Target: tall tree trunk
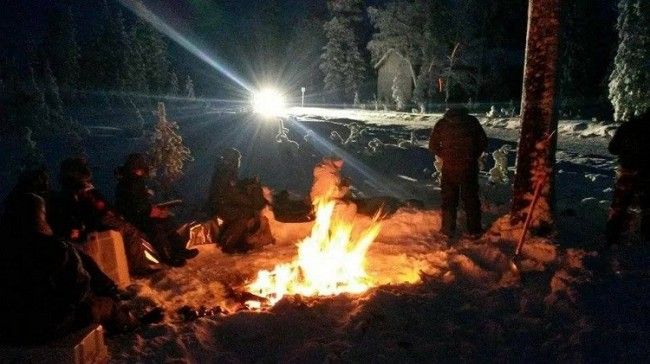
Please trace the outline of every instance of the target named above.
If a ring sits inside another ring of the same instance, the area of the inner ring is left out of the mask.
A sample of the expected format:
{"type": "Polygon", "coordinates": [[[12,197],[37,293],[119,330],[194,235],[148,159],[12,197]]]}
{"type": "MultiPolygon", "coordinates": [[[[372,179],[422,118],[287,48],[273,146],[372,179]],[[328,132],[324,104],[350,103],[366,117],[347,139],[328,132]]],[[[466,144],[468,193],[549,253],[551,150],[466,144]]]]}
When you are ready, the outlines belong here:
{"type": "Polygon", "coordinates": [[[553,223],[553,169],[557,144],[557,112],[555,100],[556,72],[560,26],[560,0],[529,0],[527,40],[524,70],[521,110],[521,134],[518,147],[511,216],[514,223],[522,221],[526,216],[536,184],[543,183],[541,196],[534,211],[533,226],[543,226],[550,227],[553,223]]]}

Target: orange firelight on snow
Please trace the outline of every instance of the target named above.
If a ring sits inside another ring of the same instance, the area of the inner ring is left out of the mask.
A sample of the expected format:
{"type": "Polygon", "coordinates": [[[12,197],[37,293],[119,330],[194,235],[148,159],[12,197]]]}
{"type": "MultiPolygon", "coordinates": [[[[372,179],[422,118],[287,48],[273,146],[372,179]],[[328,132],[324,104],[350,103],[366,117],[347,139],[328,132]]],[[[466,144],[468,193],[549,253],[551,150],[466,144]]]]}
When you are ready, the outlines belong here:
{"type": "MultiPolygon", "coordinates": [[[[249,292],[266,299],[266,304],[272,306],[286,295],[317,296],[329,296],[344,293],[361,293],[373,286],[365,270],[365,256],[368,249],[379,233],[381,227],[377,217],[373,219],[372,224],[354,240],[352,236],[353,224],[336,217],[335,210],[336,202],[328,198],[323,198],[316,202],[316,219],[310,235],[298,244],[298,255],[291,263],[279,264],[271,271],[261,270],[257,275],[257,279],[246,287],[249,292]]],[[[261,303],[257,301],[249,301],[246,305],[254,309],[260,307],[261,303]]]]}

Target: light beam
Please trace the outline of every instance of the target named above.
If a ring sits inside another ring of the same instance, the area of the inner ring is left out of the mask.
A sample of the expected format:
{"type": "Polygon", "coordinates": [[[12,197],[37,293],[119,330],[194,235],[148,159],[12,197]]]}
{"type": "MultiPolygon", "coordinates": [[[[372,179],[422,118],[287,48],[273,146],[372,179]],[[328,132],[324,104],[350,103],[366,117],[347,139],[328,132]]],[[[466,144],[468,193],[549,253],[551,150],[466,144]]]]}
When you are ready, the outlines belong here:
{"type": "Polygon", "coordinates": [[[185,37],[148,9],[140,2],[136,0],[119,0],[121,4],[142,19],[148,22],[156,29],[199,58],[246,90],[252,93],[252,88],[243,80],[219,62],[214,59],[217,57],[212,57],[197,47],[185,37]]]}

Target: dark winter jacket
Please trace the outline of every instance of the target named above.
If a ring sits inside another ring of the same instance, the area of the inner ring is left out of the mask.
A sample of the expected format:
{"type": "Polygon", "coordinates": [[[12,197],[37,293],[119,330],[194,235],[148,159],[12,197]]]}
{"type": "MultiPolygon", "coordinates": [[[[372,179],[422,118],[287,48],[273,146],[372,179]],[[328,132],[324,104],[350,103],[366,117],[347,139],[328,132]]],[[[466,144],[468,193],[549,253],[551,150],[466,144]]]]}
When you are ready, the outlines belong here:
{"type": "Polygon", "coordinates": [[[210,214],[219,216],[225,220],[230,220],[254,215],[257,211],[262,209],[264,205],[261,194],[261,186],[257,183],[252,183],[252,180],[238,181],[238,167],[225,163],[219,163],[216,167],[212,177],[208,200],[208,204],[206,208],[210,214]],[[256,186],[260,188],[258,192],[256,186]]]}
{"type": "Polygon", "coordinates": [[[637,118],[622,124],[616,131],[609,144],[608,148],[611,154],[618,156],[620,166],[626,169],[638,172],[643,175],[648,176],[650,173],[650,154],[647,139],[650,134],[650,120],[646,117],[637,118]]]}
{"type": "Polygon", "coordinates": [[[487,137],[477,118],[470,116],[465,108],[453,108],[448,110],[440,120],[436,123],[430,136],[429,148],[432,153],[440,157],[443,161],[443,170],[454,171],[478,171],[478,159],[487,147],[487,137]]]}
{"type": "Polygon", "coordinates": [[[76,191],[67,189],[61,191],[52,195],[48,205],[48,220],[56,235],[72,240],[74,242],[85,242],[88,232],[106,230],[107,228],[101,221],[110,208],[109,204],[102,194],[94,188],[90,187],[76,191]],[[71,236],[74,230],[78,231],[79,235],[75,237],[71,236]]]}
{"type": "Polygon", "coordinates": [[[0,258],[0,291],[4,297],[0,300],[0,335],[5,342],[36,342],[48,339],[71,329],[76,324],[77,311],[90,291],[90,277],[82,265],[81,259],[71,245],[51,236],[36,234],[32,236],[15,237],[1,246],[0,258]]]}
{"type": "Polygon", "coordinates": [[[124,176],[118,183],[116,190],[116,210],[128,221],[144,231],[148,231],[150,220],[150,215],[153,205],[152,200],[153,196],[152,192],[147,186],[145,178],[133,177],[124,176]]]}
{"type": "Polygon", "coordinates": [[[33,170],[26,170],[19,175],[17,183],[5,199],[4,206],[11,205],[16,200],[22,198],[22,194],[31,193],[39,196],[47,202],[51,195],[49,186],[48,175],[44,169],[35,169],[33,170]]]}

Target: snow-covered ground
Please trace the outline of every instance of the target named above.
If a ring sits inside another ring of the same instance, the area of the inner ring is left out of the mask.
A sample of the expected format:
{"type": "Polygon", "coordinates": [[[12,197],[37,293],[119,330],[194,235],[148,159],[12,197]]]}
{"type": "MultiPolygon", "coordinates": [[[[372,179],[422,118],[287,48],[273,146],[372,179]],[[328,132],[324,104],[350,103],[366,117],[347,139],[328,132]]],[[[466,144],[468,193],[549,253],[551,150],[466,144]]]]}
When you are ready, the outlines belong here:
{"type": "MultiPolygon", "coordinates": [[[[202,218],[199,212],[219,149],[236,146],[243,153],[242,176],[260,175],[262,182],[277,192],[286,188],[296,199],[309,193],[313,167],[324,155],[337,154],[345,159],[343,174],[349,177],[358,197],[387,202],[391,212],[382,222],[382,229],[367,255],[367,269],[376,286],[363,294],[320,298],[287,297],[267,312],[252,312],[242,307],[239,287],[254,278],[257,271],[291,260],[297,254],[296,244],[310,232],[310,223],[291,224],[275,221],[272,211],[266,211],[277,244],[243,255],[227,255],[214,246],[199,246],[200,254],[183,268],[170,269],[136,281],[129,289],[139,294],[132,304],[142,309],[161,304],[168,314],[164,322],[135,332],[109,338],[109,348],[114,362],[319,362],[566,361],[646,361],[650,354],[649,318],[647,314],[650,291],[647,280],[648,252],[623,248],[620,259],[628,265],[621,276],[608,273],[608,263],[593,252],[602,242],[602,232],[613,185],[614,159],[605,152],[610,127],[578,126],[578,122],[561,122],[556,183],[559,236],[553,239],[531,239],[526,244],[521,261],[512,262],[513,242],[521,231],[505,229],[499,217],[507,213],[511,186],[488,183],[486,172],[480,177],[485,226],[493,229],[478,242],[462,239],[450,245],[436,233],[440,224],[438,185],[433,177],[433,160],[426,148],[431,127],[440,116],[361,110],[295,109],[282,125],[288,130],[278,143],[279,121],[264,121],[248,114],[219,111],[176,114],[169,110],[169,118],[177,121],[194,157],[177,189],[187,203],[180,217],[202,218]],[[177,312],[182,306],[220,308],[197,320],[187,321],[177,312]]],[[[87,148],[98,186],[110,196],[113,189],[112,170],[126,153],[144,150],[145,139],[121,139],[111,135],[90,138],[87,148]]],[[[507,144],[511,179],[518,121],[509,118],[504,122],[480,117],[490,138],[489,153],[507,144]]],[[[355,219],[358,230],[370,223],[370,217],[359,214],[355,219]]],[[[488,157],[486,171],[493,165],[488,157]]]]}
{"type": "MultiPolygon", "coordinates": [[[[297,107],[289,110],[289,114],[304,118],[314,117],[318,119],[322,118],[327,119],[347,118],[377,125],[403,125],[415,128],[430,127],[440,118],[441,114],[430,114],[389,111],[380,111],[357,109],[331,109],[307,107],[303,108],[297,107]]],[[[584,138],[597,137],[611,137],[617,126],[609,121],[587,120],[559,120],[558,132],[562,135],[572,135],[584,138]]],[[[483,125],[489,128],[519,130],[521,121],[519,117],[494,116],[490,117],[484,114],[476,114],[483,125]]]]}
{"type": "MultiPolygon", "coordinates": [[[[289,129],[288,137],[300,144],[292,149],[274,139],[278,125],[259,125],[259,120],[249,120],[241,115],[230,115],[232,126],[222,120],[218,132],[231,136],[219,146],[236,146],[244,153],[244,175],[257,174],[275,190],[286,188],[296,195],[305,195],[311,182],[311,169],[322,155],[337,153],[347,159],[343,174],[350,176],[358,193],[364,196],[392,196],[421,202],[421,208],[402,207],[384,220],[380,235],[368,251],[367,269],[376,286],[364,294],[308,299],[288,296],[268,312],[247,312],[228,287],[240,287],[259,271],[290,260],[296,255],[296,243],[309,233],[309,224],[281,224],[267,211],[277,243],[246,255],[224,255],[216,246],[200,246],[201,254],[186,266],[141,279],[131,288],[139,293],[138,304],[161,304],[169,314],[165,322],[137,333],[125,335],[109,340],[114,361],[339,362],[370,360],[374,362],[432,362],[466,360],[472,361],[592,361],[612,358],[625,361],[646,358],[649,353],[644,298],[648,291],[636,292],[637,285],[599,272],[606,271],[593,249],[601,242],[599,236],[611,195],[614,160],[605,154],[580,155],[580,150],[562,150],[558,154],[559,235],[556,240],[535,239],[526,243],[522,260],[513,266],[512,239],[518,237],[518,231],[501,231],[497,218],[507,212],[510,186],[488,184],[486,176],[481,179],[485,226],[495,225],[480,243],[462,239],[451,247],[435,233],[439,229],[438,190],[432,175],[432,160],[425,150],[429,131],[439,116],[353,110],[299,109],[283,125],[289,129]],[[210,308],[218,306],[224,314],[209,315],[187,323],[176,312],[185,305],[210,308]],[[236,133],[242,129],[254,129],[251,139],[236,133]],[[617,297],[608,297],[613,286],[617,297]],[[586,247],[587,251],[567,247],[586,247]]],[[[198,154],[181,189],[198,191],[198,199],[206,186],[198,187],[209,173],[209,154],[198,154]]],[[[490,152],[504,144],[512,145],[513,138],[494,138],[500,131],[516,131],[515,121],[504,124],[481,118],[490,136],[490,152]]],[[[561,140],[576,137],[576,131],[582,129],[585,143],[596,140],[603,152],[607,133],[583,133],[587,129],[569,127],[574,122],[561,122],[561,140]]],[[[370,217],[356,217],[359,229],[369,223],[370,217]]],[[[511,167],[515,151],[508,153],[511,167]]]]}

